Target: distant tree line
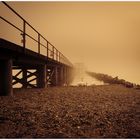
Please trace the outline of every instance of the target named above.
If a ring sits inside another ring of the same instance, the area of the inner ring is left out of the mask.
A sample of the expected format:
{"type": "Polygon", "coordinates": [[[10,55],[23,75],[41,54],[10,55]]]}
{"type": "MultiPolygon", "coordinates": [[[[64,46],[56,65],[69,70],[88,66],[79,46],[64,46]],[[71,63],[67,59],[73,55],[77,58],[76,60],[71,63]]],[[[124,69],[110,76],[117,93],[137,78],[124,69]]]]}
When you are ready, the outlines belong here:
{"type": "Polygon", "coordinates": [[[136,88],[140,88],[140,85],[137,85],[133,83],[127,81],[123,79],[119,79],[118,76],[117,76],[113,78],[113,77],[106,74],[91,72],[87,72],[89,71],[85,72],[90,76],[95,78],[96,79],[105,83],[112,84],[120,84],[125,86],[129,88],[136,87],[136,88]]]}

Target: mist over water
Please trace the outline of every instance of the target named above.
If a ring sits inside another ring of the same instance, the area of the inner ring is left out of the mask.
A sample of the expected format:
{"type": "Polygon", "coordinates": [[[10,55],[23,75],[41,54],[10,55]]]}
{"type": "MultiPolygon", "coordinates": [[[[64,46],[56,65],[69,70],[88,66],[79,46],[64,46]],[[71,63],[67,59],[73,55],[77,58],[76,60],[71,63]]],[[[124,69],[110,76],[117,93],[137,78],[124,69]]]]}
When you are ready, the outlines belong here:
{"type": "Polygon", "coordinates": [[[74,79],[71,85],[76,86],[80,85],[79,86],[81,85],[82,86],[86,85],[84,86],[97,85],[103,85],[105,84],[101,81],[99,81],[94,78],[90,76],[85,72],[82,74],[78,74],[78,72],[74,79]]]}
{"type": "Polygon", "coordinates": [[[71,85],[76,86],[81,85],[82,86],[87,85],[85,86],[96,85],[103,85],[104,83],[103,82],[96,79],[88,75],[87,72],[86,65],[83,63],[75,63],[74,66],[75,70],[74,75],[74,79],[72,83],[71,84],[71,85]]]}

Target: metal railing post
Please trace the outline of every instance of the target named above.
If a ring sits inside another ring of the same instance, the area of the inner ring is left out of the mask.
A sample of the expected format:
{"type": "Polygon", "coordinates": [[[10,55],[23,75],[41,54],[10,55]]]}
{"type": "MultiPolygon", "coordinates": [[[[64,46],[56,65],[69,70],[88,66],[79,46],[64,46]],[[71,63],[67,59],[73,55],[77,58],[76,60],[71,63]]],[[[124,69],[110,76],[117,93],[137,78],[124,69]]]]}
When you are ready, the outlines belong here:
{"type": "Polygon", "coordinates": [[[54,47],[53,45],[52,51],[53,55],[52,53],[53,56],[53,60],[54,58],[54,47]]]}
{"type": "Polygon", "coordinates": [[[40,34],[38,32],[38,52],[40,55],[40,34]]]}
{"type": "Polygon", "coordinates": [[[47,57],[49,57],[49,42],[47,40],[47,57]]]}
{"type": "Polygon", "coordinates": [[[58,50],[56,50],[56,61],[58,61],[58,50]]]}
{"type": "Polygon", "coordinates": [[[58,60],[60,63],[60,51],[58,54],[58,60]]]}
{"type": "Polygon", "coordinates": [[[25,53],[26,43],[26,22],[27,21],[23,20],[23,50],[25,53]]]}
{"type": "Polygon", "coordinates": [[[62,56],[60,51],[59,58],[60,62],[62,62],[62,56]]]}

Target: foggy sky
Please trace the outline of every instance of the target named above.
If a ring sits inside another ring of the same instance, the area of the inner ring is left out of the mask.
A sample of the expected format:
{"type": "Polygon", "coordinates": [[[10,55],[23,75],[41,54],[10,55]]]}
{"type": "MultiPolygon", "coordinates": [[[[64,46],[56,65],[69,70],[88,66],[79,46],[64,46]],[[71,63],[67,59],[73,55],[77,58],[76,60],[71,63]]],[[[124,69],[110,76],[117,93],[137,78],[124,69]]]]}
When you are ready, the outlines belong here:
{"type": "MultiPolygon", "coordinates": [[[[72,63],[81,62],[85,63],[86,67],[90,71],[98,72],[108,74],[114,76],[119,76],[119,78],[122,78],[131,82],[138,83],[140,84],[140,20],[140,2],[7,2],[42,34],[53,44],[55,45],[57,49],[61,51],[64,55],[68,57],[72,63]]],[[[1,8],[0,13],[6,14],[3,8],[1,8]]],[[[2,28],[3,32],[6,29],[2,28]]]]}

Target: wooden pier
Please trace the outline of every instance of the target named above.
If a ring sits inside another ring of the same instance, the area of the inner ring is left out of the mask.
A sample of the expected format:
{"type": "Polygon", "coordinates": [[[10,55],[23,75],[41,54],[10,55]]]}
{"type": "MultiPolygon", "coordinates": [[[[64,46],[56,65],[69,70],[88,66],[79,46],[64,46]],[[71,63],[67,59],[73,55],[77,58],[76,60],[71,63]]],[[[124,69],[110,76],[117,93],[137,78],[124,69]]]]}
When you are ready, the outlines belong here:
{"type": "Polygon", "coordinates": [[[8,41],[6,38],[0,38],[0,95],[3,96],[8,95],[12,95],[13,93],[13,86],[19,83],[22,85],[22,88],[44,88],[48,86],[58,86],[69,85],[72,80],[73,66],[71,62],[59,51],[43,36],[34,28],[22,17],[13,9],[6,3],[2,2],[6,7],[23,21],[23,28],[21,29],[3,17],[0,17],[2,21],[11,26],[16,30],[20,31],[22,36],[23,45],[21,46],[13,42],[8,41]],[[38,44],[38,52],[35,52],[31,50],[26,46],[26,42],[27,38],[26,37],[30,38],[38,44]],[[27,26],[31,28],[38,35],[38,39],[37,40],[31,36],[32,35],[26,33],[26,30],[27,26]],[[41,49],[42,47],[46,49],[46,55],[41,54],[41,49]],[[12,70],[16,70],[19,71],[15,74],[13,74],[12,70]],[[43,39],[46,43],[47,44],[44,44],[39,40],[43,39]]]}

